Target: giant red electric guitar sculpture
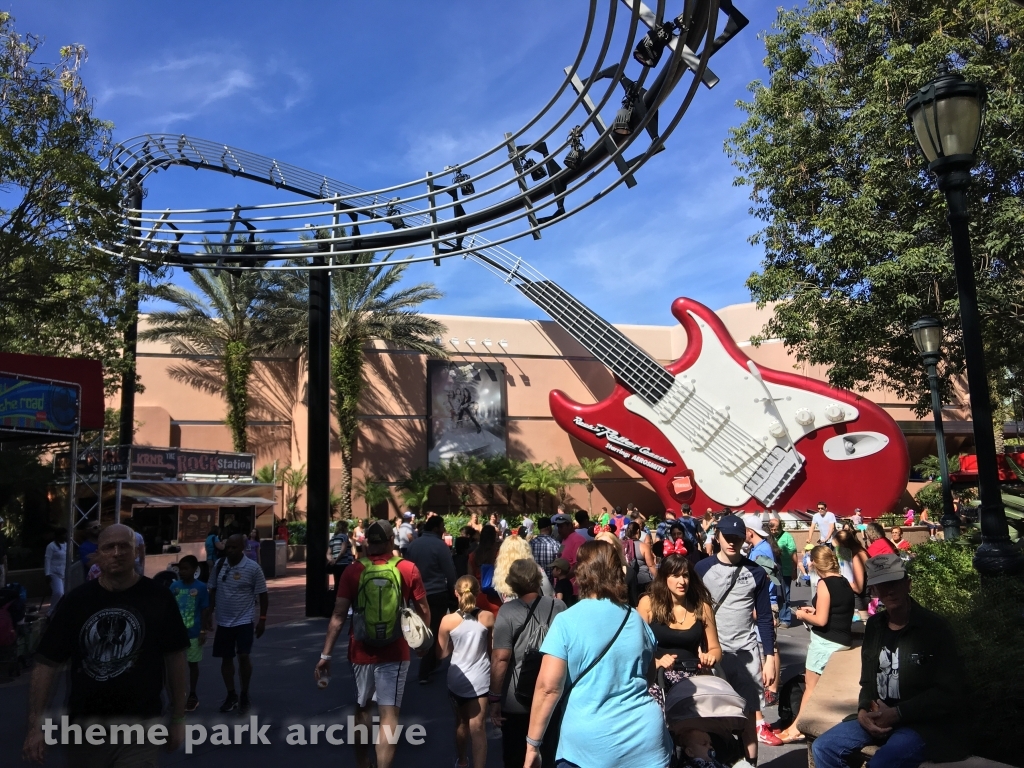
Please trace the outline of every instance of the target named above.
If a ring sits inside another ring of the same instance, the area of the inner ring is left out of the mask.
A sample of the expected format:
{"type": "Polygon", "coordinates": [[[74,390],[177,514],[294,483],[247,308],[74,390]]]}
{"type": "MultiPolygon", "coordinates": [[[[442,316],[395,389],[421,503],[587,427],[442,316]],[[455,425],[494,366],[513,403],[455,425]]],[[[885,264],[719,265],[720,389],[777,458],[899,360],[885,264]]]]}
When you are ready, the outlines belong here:
{"type": "Polygon", "coordinates": [[[700,514],[706,507],[750,510],[811,508],[825,500],[832,510],[846,515],[859,506],[867,518],[889,511],[905,491],[910,463],[905,438],[892,418],[872,402],[814,379],[759,367],[738,348],[719,318],[708,308],[688,298],[676,299],[671,310],[686,331],[688,344],[685,354],[667,369],[571,295],[519,261],[508,267],[478,253],[474,256],[533,301],[613,372],[618,382],[611,396],[596,405],[577,404],[560,391],[550,392],[550,408],[557,423],[571,435],[638,471],[651,485],[669,510],[688,502],[700,514]]]}

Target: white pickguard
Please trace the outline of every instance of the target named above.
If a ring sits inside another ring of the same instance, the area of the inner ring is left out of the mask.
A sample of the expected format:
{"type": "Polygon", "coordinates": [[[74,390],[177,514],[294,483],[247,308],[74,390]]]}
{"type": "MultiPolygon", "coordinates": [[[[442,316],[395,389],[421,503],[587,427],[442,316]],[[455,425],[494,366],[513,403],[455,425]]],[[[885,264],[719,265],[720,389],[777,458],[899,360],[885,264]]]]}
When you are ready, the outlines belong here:
{"type": "MultiPolygon", "coordinates": [[[[824,426],[855,421],[860,415],[854,406],[802,389],[760,381],[749,370],[736,362],[711,328],[694,313],[689,313],[702,332],[701,354],[693,365],[676,376],[676,382],[694,390],[694,396],[715,409],[715,422],[724,420],[740,429],[767,453],[777,446],[787,450],[791,444],[779,424],[780,417],[794,442],[824,426]],[[765,386],[774,402],[766,402],[765,386]]],[[[752,498],[744,487],[749,475],[749,465],[737,470],[714,459],[706,446],[697,446],[686,434],[693,434],[684,423],[685,412],[681,412],[667,422],[655,411],[655,407],[635,394],[624,400],[625,407],[655,425],[674,446],[686,464],[694,473],[694,481],[711,498],[723,506],[738,507],[752,498]]]]}

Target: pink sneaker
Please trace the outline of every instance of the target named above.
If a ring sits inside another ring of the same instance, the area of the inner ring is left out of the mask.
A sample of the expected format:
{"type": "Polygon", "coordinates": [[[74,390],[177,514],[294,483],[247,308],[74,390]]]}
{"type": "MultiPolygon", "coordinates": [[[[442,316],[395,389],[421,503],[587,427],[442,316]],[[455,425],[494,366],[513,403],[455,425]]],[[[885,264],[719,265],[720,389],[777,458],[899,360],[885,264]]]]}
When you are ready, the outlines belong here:
{"type": "Polygon", "coordinates": [[[756,729],[758,742],[764,744],[772,746],[781,746],[784,744],[773,731],[769,725],[764,719],[757,723],[756,729]]]}

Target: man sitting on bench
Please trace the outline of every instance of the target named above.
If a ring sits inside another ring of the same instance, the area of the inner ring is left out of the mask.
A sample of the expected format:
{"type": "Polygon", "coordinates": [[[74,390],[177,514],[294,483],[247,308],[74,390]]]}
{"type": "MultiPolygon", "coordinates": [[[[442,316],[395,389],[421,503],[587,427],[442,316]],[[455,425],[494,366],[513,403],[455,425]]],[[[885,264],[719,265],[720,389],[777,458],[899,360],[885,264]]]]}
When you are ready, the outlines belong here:
{"type": "Polygon", "coordinates": [[[950,625],[943,618],[919,605],[910,596],[911,581],[898,554],[884,554],[866,560],[866,584],[886,608],[867,621],[862,649],[860,691],[857,716],[834,726],[811,744],[816,768],[846,768],[845,757],[868,745],[882,745],[871,759],[871,768],[915,768],[926,760],[940,762],[962,760],[969,755],[967,743],[968,728],[951,724],[962,708],[966,676],[950,625]]]}

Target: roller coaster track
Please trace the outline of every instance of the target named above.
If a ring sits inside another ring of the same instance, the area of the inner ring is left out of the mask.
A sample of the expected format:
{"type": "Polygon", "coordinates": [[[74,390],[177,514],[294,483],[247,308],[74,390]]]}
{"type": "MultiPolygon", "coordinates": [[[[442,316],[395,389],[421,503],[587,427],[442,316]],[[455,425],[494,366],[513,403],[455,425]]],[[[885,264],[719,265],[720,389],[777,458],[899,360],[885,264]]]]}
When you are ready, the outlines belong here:
{"type": "Polygon", "coordinates": [[[141,194],[129,195],[124,215],[139,247],[127,249],[125,242],[95,247],[142,262],[197,268],[306,270],[360,267],[342,255],[347,252],[404,252],[403,258],[389,263],[410,263],[485,252],[504,262],[510,255],[501,245],[527,235],[540,238],[542,230],[586,208],[622,184],[635,185],[634,173],[659,151],[676,128],[702,84],[712,88],[719,80],[708,67],[710,58],[748,22],[729,0],[675,0],[682,10],[673,17],[662,0],[652,9],[639,0],[591,0],[580,47],[558,90],[532,119],[480,155],[408,182],[369,191],[249,151],[186,135],[146,134],[118,145],[110,161],[119,182],[137,191],[156,174],[173,166],[215,171],[273,186],[303,198],[299,201],[215,208],[150,210],[141,207],[141,194]],[[660,39],[665,54],[643,66],[631,54],[646,39],[660,39]],[[625,41],[617,61],[609,56],[613,40],[625,41]],[[613,123],[601,116],[622,103],[613,123]],[[691,80],[680,97],[678,86],[689,72],[691,80]],[[625,157],[636,141],[643,140],[636,155],[625,157]],[[716,31],[721,17],[726,21],[720,34],[716,31]],[[586,73],[581,63],[593,59],[586,73]]]}

